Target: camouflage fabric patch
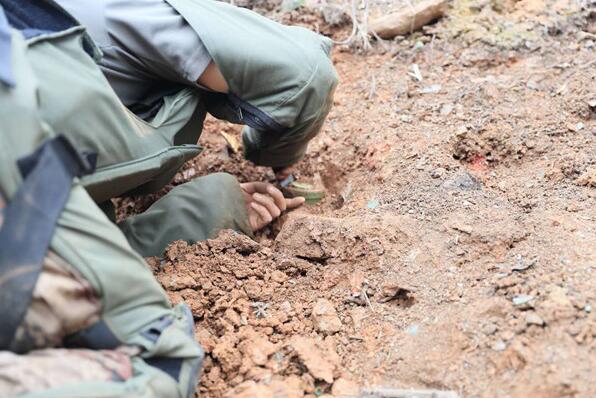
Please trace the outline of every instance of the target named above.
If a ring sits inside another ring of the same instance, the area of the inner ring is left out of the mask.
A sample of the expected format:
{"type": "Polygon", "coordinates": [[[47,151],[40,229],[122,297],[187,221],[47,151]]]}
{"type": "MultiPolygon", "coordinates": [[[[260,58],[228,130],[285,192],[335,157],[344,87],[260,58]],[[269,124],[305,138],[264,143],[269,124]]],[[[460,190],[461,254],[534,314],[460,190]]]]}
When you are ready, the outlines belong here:
{"type": "MultiPolygon", "coordinates": [[[[91,284],[76,270],[55,253],[50,250],[44,260],[42,270],[33,293],[31,303],[26,313],[22,323],[17,330],[11,349],[22,351],[60,346],[64,337],[86,328],[100,319],[101,303],[91,284]]],[[[0,192],[0,228],[3,222],[2,209],[7,205],[0,192]]]]}
{"type": "Polygon", "coordinates": [[[50,251],[44,260],[43,268],[34,290],[31,303],[27,311],[22,324],[18,328],[11,348],[20,352],[43,348],[60,347],[64,337],[86,328],[100,319],[101,303],[90,283],[60,257],[54,253],[50,251]]]}
{"type": "Polygon", "coordinates": [[[0,351],[0,389],[3,398],[10,398],[25,394],[38,392],[69,384],[74,384],[92,381],[112,381],[121,382],[129,379],[134,375],[130,356],[123,351],[118,350],[108,351],[99,351],[75,349],[45,349],[31,352],[25,355],[19,355],[5,351],[0,351]]]}

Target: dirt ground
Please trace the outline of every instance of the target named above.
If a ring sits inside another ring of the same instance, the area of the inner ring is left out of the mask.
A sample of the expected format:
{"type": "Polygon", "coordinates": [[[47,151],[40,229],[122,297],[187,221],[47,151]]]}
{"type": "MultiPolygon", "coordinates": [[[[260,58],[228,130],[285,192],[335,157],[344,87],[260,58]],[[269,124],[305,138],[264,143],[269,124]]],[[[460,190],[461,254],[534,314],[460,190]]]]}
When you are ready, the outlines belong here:
{"type": "MultiPolygon", "coordinates": [[[[321,177],[328,194],[322,203],[291,212],[261,234],[256,242],[227,230],[217,239],[190,245],[181,241],[170,246],[163,260],[149,259],[157,276],[174,302],[187,301],[196,319],[196,334],[207,352],[200,388],[200,397],[357,397],[361,389],[379,387],[453,390],[461,397],[596,397],[596,319],[593,308],[596,296],[596,12],[593,2],[538,0],[461,0],[452,2],[446,17],[421,31],[392,41],[376,42],[365,53],[362,41],[336,47],[333,56],[341,81],[328,122],[295,173],[302,181],[321,177]],[[423,80],[415,78],[415,64],[423,80]]],[[[201,141],[207,150],[174,178],[173,185],[216,171],[233,172],[241,181],[273,179],[269,170],[252,166],[229,148],[220,131],[240,137],[240,127],[208,119],[201,141]]],[[[341,18],[336,26],[326,23],[321,2],[283,13],[277,2],[246,2],[283,22],[305,25],[341,41],[350,34],[349,4],[332,3],[341,18]]],[[[155,195],[121,202],[120,215],[143,210],[155,200],[155,195]]],[[[369,3],[371,17],[398,7],[400,2],[369,3]]],[[[361,16],[365,3],[358,3],[361,16]]]]}

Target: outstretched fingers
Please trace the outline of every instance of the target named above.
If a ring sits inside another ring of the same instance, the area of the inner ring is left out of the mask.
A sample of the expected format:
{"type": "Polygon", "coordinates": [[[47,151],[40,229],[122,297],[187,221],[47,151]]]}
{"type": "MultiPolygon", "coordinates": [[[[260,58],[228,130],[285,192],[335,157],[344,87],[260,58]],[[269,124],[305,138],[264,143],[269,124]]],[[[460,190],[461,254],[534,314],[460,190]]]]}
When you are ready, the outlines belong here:
{"type": "Polygon", "coordinates": [[[292,198],[286,198],[285,201],[287,209],[291,209],[296,208],[304,204],[305,202],[305,198],[303,197],[296,197],[292,198]]]}
{"type": "Polygon", "coordinates": [[[268,184],[266,191],[273,199],[278,208],[283,212],[287,209],[287,203],[282,192],[272,184],[268,184]]]}
{"type": "MultiPolygon", "coordinates": [[[[264,195],[259,193],[254,193],[253,198],[257,203],[265,207],[269,212],[273,218],[279,217],[282,211],[271,196],[264,195]]],[[[285,201],[284,204],[285,206],[285,201]]]]}
{"type": "Polygon", "coordinates": [[[265,225],[273,221],[273,217],[272,216],[267,209],[267,208],[255,202],[251,202],[250,204],[251,208],[255,211],[261,220],[263,224],[264,225],[265,225]]]}

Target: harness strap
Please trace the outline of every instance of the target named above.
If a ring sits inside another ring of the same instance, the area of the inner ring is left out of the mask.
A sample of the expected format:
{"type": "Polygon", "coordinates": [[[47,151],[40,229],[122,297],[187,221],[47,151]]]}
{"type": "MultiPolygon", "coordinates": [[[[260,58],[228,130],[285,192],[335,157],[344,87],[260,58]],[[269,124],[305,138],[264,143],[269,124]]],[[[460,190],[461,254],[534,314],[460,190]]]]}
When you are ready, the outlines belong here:
{"type": "Polygon", "coordinates": [[[58,219],[66,203],[71,189],[73,178],[93,172],[95,165],[95,156],[81,155],[65,137],[60,135],[43,143],[34,153],[17,161],[18,167],[24,181],[4,211],[4,222],[0,229],[0,313],[2,317],[0,324],[0,350],[9,349],[17,328],[21,323],[30,304],[32,293],[42,268],[43,260],[47,252],[58,219]]]}

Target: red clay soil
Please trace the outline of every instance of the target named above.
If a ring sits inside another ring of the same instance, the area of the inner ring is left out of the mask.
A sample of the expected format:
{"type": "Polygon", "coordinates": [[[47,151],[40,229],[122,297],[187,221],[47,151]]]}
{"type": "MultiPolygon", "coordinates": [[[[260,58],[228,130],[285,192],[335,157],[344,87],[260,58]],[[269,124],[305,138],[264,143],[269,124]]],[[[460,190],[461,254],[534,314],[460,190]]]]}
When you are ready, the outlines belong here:
{"type": "MultiPolygon", "coordinates": [[[[200,385],[200,397],[357,397],[361,388],[379,387],[453,390],[463,397],[596,397],[596,320],[593,309],[596,292],[596,70],[594,13],[577,7],[570,13],[557,2],[504,2],[506,9],[485,1],[480,8],[456,8],[470,2],[456,2],[445,19],[423,32],[394,42],[373,43],[373,50],[365,54],[352,47],[338,48],[333,55],[341,80],[328,123],[298,167],[297,176],[306,181],[320,175],[328,194],[321,204],[293,211],[259,236],[258,242],[227,230],[215,239],[193,245],[178,241],[168,248],[163,259],[149,259],[156,275],[174,302],[187,301],[196,319],[196,335],[208,352],[200,385]],[[516,42],[485,28],[488,39],[468,35],[478,27],[452,32],[462,22],[532,24],[529,38],[516,42]],[[412,64],[418,64],[423,80],[412,77],[412,64]]],[[[270,170],[254,167],[228,148],[220,130],[239,137],[240,127],[209,119],[201,140],[207,151],[189,163],[174,179],[173,185],[216,171],[230,171],[242,181],[272,179],[270,170]]],[[[156,196],[120,201],[120,216],[146,209],[156,196]]],[[[337,38],[347,36],[350,26],[332,29],[320,24],[337,38]]],[[[308,15],[297,10],[285,19],[308,15]]]]}

